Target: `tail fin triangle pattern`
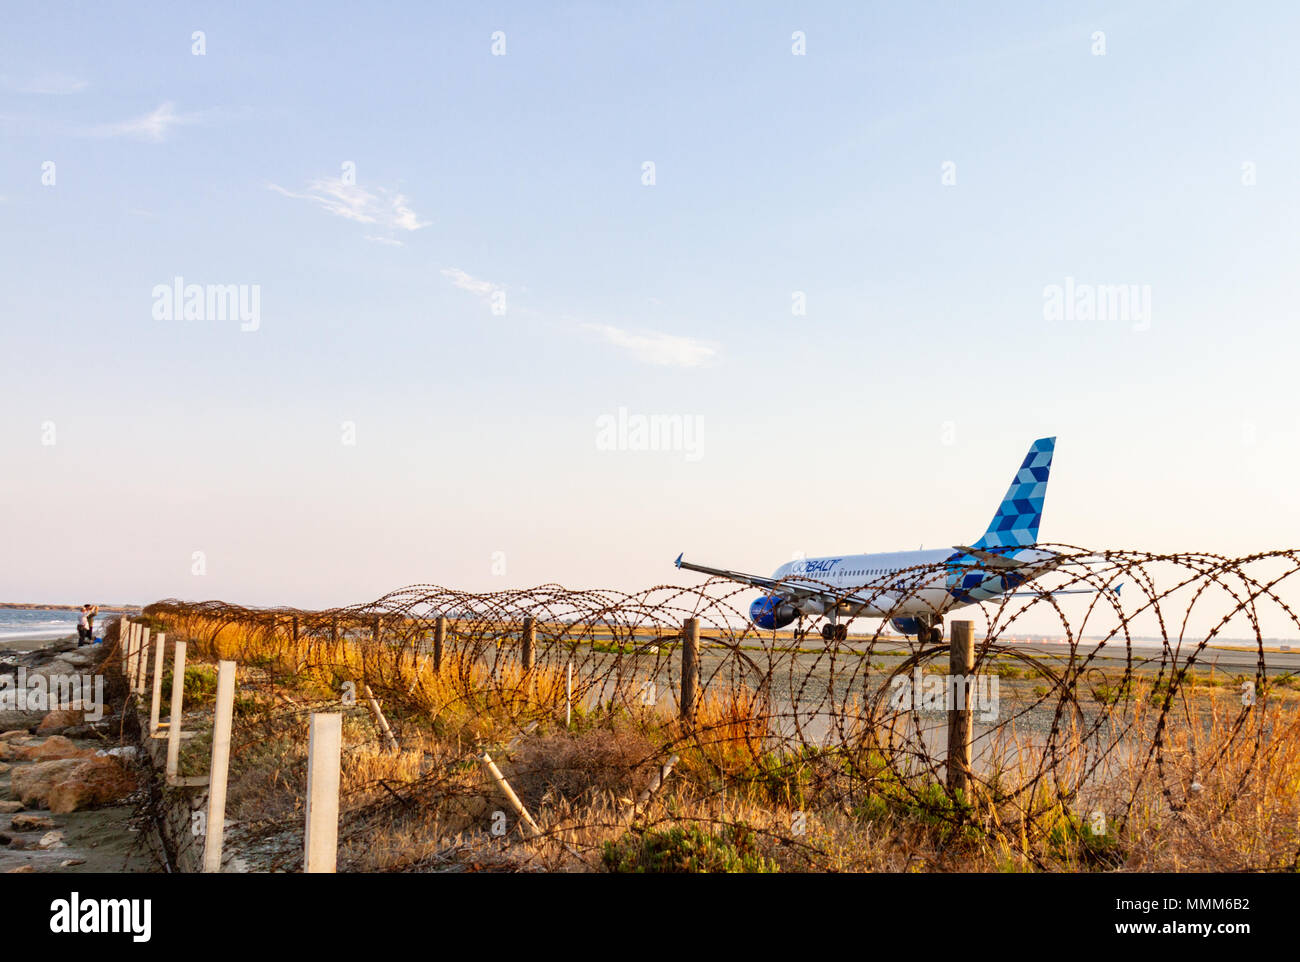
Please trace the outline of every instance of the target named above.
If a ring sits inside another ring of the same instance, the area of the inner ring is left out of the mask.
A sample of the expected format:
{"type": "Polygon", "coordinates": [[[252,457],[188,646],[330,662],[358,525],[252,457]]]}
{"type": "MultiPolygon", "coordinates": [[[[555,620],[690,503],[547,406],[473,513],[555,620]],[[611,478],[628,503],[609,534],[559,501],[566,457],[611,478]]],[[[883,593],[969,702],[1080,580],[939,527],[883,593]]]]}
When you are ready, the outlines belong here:
{"type": "Polygon", "coordinates": [[[983,549],[1024,547],[1037,542],[1045,496],[1056,438],[1049,437],[1037,440],[1032,444],[986,532],[972,547],[983,549]]]}

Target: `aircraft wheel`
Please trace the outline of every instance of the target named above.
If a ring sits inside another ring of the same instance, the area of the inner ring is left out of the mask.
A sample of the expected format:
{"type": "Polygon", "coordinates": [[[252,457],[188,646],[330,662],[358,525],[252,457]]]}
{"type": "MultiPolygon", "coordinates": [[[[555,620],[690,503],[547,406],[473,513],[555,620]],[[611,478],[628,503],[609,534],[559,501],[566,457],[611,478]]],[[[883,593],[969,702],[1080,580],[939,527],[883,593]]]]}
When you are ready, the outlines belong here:
{"type": "Polygon", "coordinates": [[[847,640],[847,625],[837,625],[835,628],[835,640],[839,642],[843,642],[847,640]]]}
{"type": "Polygon", "coordinates": [[[822,635],[823,641],[828,642],[833,640],[836,626],[827,623],[822,626],[822,635]]]}

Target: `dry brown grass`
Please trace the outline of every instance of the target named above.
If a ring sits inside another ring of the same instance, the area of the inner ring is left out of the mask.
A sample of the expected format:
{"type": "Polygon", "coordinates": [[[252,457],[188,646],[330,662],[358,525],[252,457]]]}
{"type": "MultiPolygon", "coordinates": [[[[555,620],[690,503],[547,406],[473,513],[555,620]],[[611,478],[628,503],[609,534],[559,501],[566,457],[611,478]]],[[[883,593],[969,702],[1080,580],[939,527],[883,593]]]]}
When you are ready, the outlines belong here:
{"type": "Polygon", "coordinates": [[[1267,698],[1243,717],[1235,690],[1209,687],[1181,690],[1161,726],[1163,695],[1142,684],[1110,713],[1100,741],[1123,739],[1096,764],[1096,747],[1071,720],[1064,724],[1053,765],[1043,766],[1042,739],[1005,725],[996,735],[997,776],[980,782],[970,812],[953,805],[941,788],[943,772],[908,765],[859,710],[841,741],[828,747],[790,745],[777,738],[766,704],[745,685],[703,693],[692,725],[682,724],[667,707],[595,705],[579,679],[574,730],[564,730],[565,676],[559,669],[487,663],[451,650],[437,673],[427,657],[349,637],[328,645],[191,617],[168,627],[173,636],[190,640],[191,661],[232,658],[241,664],[241,697],[230,802],[232,816],[262,831],[300,840],[307,719],[310,710],[340,710],[339,691],[351,681],[359,697],[346,712],[341,865],[354,870],[420,870],[473,867],[567,871],[599,869],[602,846],[626,833],[673,825],[748,825],[763,852],[785,869],[855,871],[988,871],[1033,870],[1225,871],[1296,868],[1300,842],[1300,710],[1294,697],[1267,698]],[[512,812],[506,837],[491,834],[493,814],[506,808],[474,758],[488,747],[544,833],[541,839],[523,839],[512,812]],[[670,753],[680,758],[663,791],[634,820],[630,804],[670,753]],[[389,752],[360,692],[370,685],[402,742],[400,752],[389,752]],[[1106,815],[1106,830],[1096,837],[1088,826],[1095,810],[1106,815]],[[1151,748],[1159,731],[1159,760],[1151,748]]]}

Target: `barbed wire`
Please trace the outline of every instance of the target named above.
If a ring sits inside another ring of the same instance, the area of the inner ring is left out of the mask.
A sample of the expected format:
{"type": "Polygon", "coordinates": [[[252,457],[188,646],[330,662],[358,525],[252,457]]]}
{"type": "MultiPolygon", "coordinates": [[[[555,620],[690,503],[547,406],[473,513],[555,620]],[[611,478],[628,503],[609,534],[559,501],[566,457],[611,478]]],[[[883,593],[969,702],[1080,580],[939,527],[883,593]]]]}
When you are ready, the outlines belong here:
{"type": "MultiPolygon", "coordinates": [[[[893,866],[917,855],[930,867],[987,866],[1003,858],[1032,866],[1152,864],[1172,836],[1186,864],[1236,869],[1293,867],[1299,855],[1294,794],[1286,801],[1285,779],[1300,774],[1294,674],[1267,667],[1266,631],[1300,636],[1300,622],[1284,594],[1294,589],[1300,551],[1271,551],[1236,559],[1205,553],[1158,554],[1045,545],[1061,562],[1050,575],[981,605],[927,614],[973,622],[974,669],[963,681],[973,718],[969,779],[954,789],[948,772],[948,718],[957,681],[949,676],[949,646],[898,635],[892,619],[913,616],[924,586],[953,573],[946,565],[923,565],[851,587],[820,585],[824,592],[874,606],[874,617],[840,617],[846,635],[816,636],[822,617],[800,620],[793,631],[759,630],[744,614],[751,587],[714,579],[698,586],[660,585],[638,592],[541,587],[477,594],[430,585],[407,586],[368,604],[317,611],[169,600],[147,606],[143,615],[201,660],[239,663],[230,814],[242,831],[239,850],[267,870],[300,868],[307,719],[315,711],[344,712],[345,748],[341,858],[345,867],[386,870],[458,867],[592,868],[646,855],[648,840],[696,828],[745,856],[815,869],[893,866]],[[1254,644],[1254,663],[1222,676],[1215,665],[1228,631],[1254,644]],[[497,760],[528,816],[511,811],[484,770],[486,756],[497,760]],[[699,624],[698,684],[684,677],[689,618],[699,624]],[[851,854],[864,837],[872,854],[866,861],[851,854]]],[[[960,574],[1002,578],[1006,568],[965,565],[960,574]]],[[[200,759],[202,738],[186,748],[200,759]]]]}

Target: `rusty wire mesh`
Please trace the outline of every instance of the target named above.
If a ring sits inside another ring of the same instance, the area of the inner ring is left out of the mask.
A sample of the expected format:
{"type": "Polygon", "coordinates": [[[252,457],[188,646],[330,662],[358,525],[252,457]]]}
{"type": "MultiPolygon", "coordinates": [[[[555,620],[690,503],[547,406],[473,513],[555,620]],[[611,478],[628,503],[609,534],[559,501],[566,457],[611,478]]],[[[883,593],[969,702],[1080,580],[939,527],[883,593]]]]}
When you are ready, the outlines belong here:
{"type": "MultiPolygon", "coordinates": [[[[737,864],[811,869],[909,866],[916,851],[924,867],[1109,867],[1130,864],[1148,836],[1151,850],[1177,843],[1185,867],[1277,869],[1297,864],[1295,794],[1297,717],[1292,674],[1266,666],[1267,637],[1300,634],[1286,591],[1294,590],[1300,552],[1276,551],[1241,558],[1051,547],[1066,562],[1035,590],[947,614],[972,621],[983,702],[975,708],[970,787],[958,794],[946,782],[948,702],[924,703],[919,692],[950,691],[947,644],[924,644],[893,634],[889,619],[852,619],[845,641],[806,635],[757,630],[743,614],[753,588],[715,580],[698,587],[663,585],[635,593],[558,587],[473,594],[427,585],[405,587],[369,604],[319,611],[168,600],[147,607],[144,616],[190,647],[192,663],[232,658],[239,666],[231,813],[243,858],[255,869],[300,868],[307,717],[316,710],[345,712],[341,866],[369,870],[455,867],[584,868],[616,865],[624,840],[693,825],[723,837],[732,850],[757,854],[737,864]],[[697,698],[685,713],[680,702],[684,621],[698,618],[702,640],[697,698]],[[537,827],[530,830],[484,773],[483,753],[495,758],[537,827]],[[1215,672],[1223,638],[1253,641],[1253,667],[1215,672]],[[1028,647],[1016,635],[1026,623],[1054,642],[1028,647]],[[866,850],[885,837],[888,853],[855,862],[854,845],[866,850]],[[525,631],[532,631],[531,666],[522,664],[525,631]]],[[[851,593],[879,598],[883,587],[869,582],[851,593]]],[[[201,768],[202,737],[189,746],[201,768]]]]}

